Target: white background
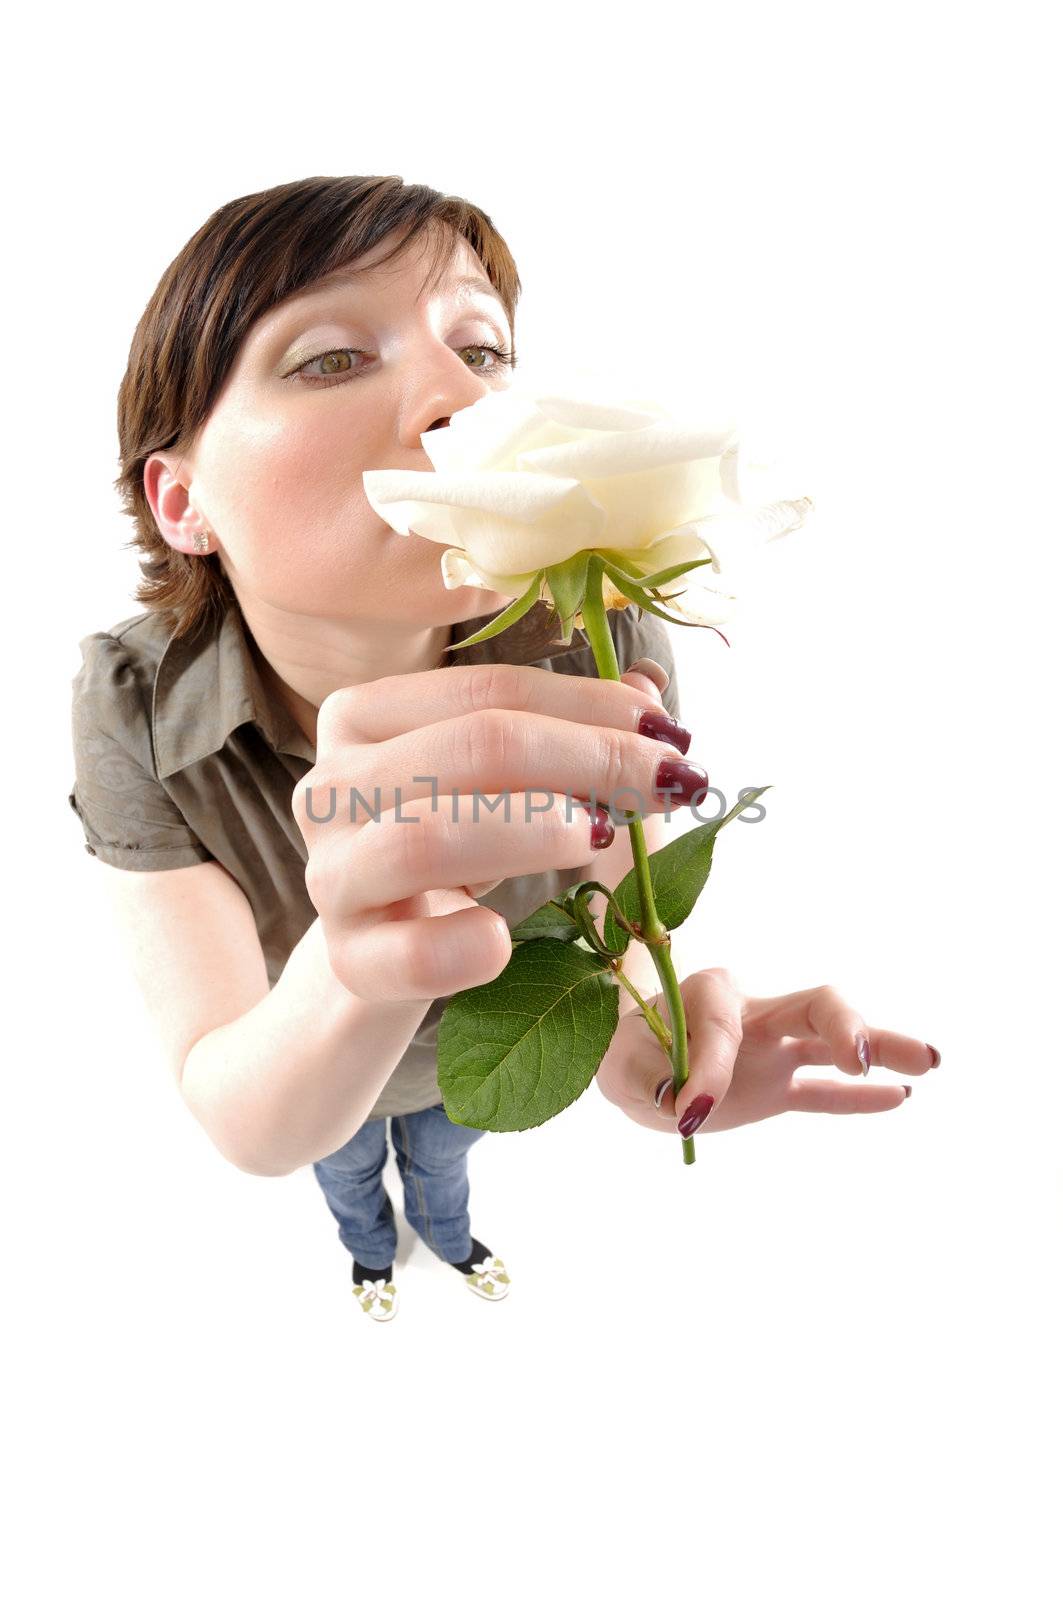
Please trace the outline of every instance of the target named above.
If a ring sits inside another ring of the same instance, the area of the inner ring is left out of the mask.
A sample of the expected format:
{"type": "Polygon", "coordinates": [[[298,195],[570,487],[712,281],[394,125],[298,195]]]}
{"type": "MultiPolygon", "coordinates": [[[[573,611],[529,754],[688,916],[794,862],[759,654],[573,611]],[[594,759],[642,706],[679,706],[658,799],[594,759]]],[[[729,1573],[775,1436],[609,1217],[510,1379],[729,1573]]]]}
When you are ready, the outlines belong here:
{"type": "Polygon", "coordinates": [[[6,100],[5,475],[9,753],[6,1157],[9,1534],[4,1559],[19,1597],[77,1592],[96,1580],[113,1596],[580,1592],[822,1596],[1049,1595],[1060,1579],[1047,1521],[1058,1510],[1060,1058],[1057,1018],[1059,488],[1058,119],[1044,11],[922,5],[406,7],[91,9],[42,19],[22,34],[6,100]],[[770,782],[766,822],[721,834],[713,880],[676,944],[683,970],[723,963],[752,994],[833,982],[873,1024],[925,1036],[943,1056],[896,1111],[868,1117],[788,1116],[708,1139],[684,1168],[678,1140],[631,1124],[592,1088],[569,1113],[528,1134],[484,1137],[470,1155],[473,1230],[507,1260],[514,1288],[497,1307],[476,1298],[400,1224],[398,1317],[376,1326],[353,1303],[347,1259],[310,1170],[268,1181],[227,1166],[179,1101],[107,923],[99,874],[70,809],[69,694],[81,636],[132,615],[136,566],[116,497],[115,398],[136,321],[166,265],[212,211],[233,197],[313,174],[391,173],[475,200],[508,239],[524,282],[516,335],[525,371],[610,366],[727,395],[772,425],[806,469],[817,517],[772,556],[729,651],[712,635],[672,630],[692,748],[724,792],[770,782]]]}

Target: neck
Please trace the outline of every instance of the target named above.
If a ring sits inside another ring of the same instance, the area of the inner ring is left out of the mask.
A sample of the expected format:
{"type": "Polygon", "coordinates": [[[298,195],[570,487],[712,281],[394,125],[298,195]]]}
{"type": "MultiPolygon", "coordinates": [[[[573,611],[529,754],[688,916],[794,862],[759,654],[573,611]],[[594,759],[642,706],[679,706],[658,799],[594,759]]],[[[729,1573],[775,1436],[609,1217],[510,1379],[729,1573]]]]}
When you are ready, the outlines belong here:
{"type": "Polygon", "coordinates": [[[334,620],[300,617],[252,605],[249,611],[241,604],[253,656],[268,691],[289,708],[301,730],[316,749],[318,709],[325,698],[337,689],[374,681],[382,677],[431,670],[442,666],[453,629],[450,623],[427,628],[405,628],[393,622],[346,624],[334,620]]]}

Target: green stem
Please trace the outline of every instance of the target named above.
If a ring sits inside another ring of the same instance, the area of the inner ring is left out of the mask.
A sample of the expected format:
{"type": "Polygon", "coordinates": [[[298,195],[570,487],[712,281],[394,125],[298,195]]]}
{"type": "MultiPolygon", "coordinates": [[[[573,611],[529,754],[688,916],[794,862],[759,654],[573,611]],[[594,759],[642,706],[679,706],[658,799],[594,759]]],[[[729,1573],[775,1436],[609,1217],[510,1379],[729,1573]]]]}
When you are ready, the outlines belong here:
{"type": "MultiPolygon", "coordinates": [[[[641,939],[649,948],[668,1007],[672,1044],[669,1052],[673,1071],[673,1086],[676,1098],[689,1076],[688,1041],[682,997],[670,953],[670,935],[658,916],[653,896],[645,838],[640,813],[624,812],[628,820],[633,860],[641,908],[641,939]]],[[[599,559],[592,556],[588,569],[585,597],[582,606],[582,624],[591,646],[599,676],[603,680],[620,681],[621,674],[601,593],[602,568],[599,559]]],[[[681,1140],[684,1165],[695,1162],[695,1141],[692,1135],[681,1140]]]]}
{"type": "Polygon", "coordinates": [[[661,1044],[666,1054],[671,1055],[671,1034],[660,1015],[641,994],[622,971],[618,960],[613,968],[614,974],[620,983],[626,988],[638,1005],[649,1025],[661,1044]]]}

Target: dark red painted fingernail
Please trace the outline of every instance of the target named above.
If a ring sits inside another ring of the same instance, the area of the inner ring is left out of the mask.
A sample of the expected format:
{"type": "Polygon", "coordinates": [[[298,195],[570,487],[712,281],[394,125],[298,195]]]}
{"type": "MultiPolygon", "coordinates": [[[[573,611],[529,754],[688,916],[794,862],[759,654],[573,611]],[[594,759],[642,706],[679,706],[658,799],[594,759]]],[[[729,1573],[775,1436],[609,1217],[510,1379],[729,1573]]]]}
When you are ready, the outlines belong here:
{"type": "Polygon", "coordinates": [[[590,803],[583,800],[577,801],[592,817],[591,836],[592,849],[601,849],[610,845],[615,837],[615,828],[607,808],[600,806],[591,807],[590,803]]]}
{"type": "Polygon", "coordinates": [[[654,1104],[659,1110],[665,1092],[672,1081],[671,1075],[663,1078],[657,1086],[654,1097],[654,1104]]]}
{"type": "Polygon", "coordinates": [[[904,1091],[905,1097],[910,1097],[912,1092],[912,1086],[905,1084],[904,1087],[904,1091]]]}
{"type": "Polygon", "coordinates": [[[687,1137],[693,1134],[704,1121],[711,1110],[714,1103],[714,1096],[704,1094],[696,1097],[690,1104],[678,1125],[678,1130],[681,1136],[687,1137]]]}
{"type": "Polygon", "coordinates": [[[677,797],[684,804],[691,804],[705,798],[708,791],[708,774],[702,767],[690,762],[673,758],[665,758],[660,762],[655,775],[655,787],[659,797],[669,794],[677,797]]]}
{"type": "Polygon", "coordinates": [[[935,1068],[940,1064],[941,1058],[940,1054],[936,1048],[927,1044],[926,1047],[930,1055],[930,1064],[931,1068],[935,1068]]]}
{"type": "Polygon", "coordinates": [[[868,1038],[863,1034],[857,1034],[856,1039],[857,1052],[864,1076],[868,1075],[870,1064],[870,1048],[868,1038]]]}
{"type": "Polygon", "coordinates": [[[664,741],[678,747],[685,755],[689,748],[692,736],[690,731],[664,711],[648,709],[643,712],[639,719],[637,731],[644,736],[664,741]]]}

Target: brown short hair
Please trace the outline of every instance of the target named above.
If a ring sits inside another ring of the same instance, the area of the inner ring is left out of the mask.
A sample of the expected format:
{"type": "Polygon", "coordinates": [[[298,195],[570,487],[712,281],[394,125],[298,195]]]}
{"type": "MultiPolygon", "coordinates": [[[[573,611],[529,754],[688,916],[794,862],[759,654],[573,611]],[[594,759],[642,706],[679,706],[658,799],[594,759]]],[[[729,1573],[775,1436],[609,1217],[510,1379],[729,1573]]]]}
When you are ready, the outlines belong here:
{"type": "Polygon", "coordinates": [[[433,249],[434,270],[443,271],[459,235],[473,249],[506,308],[512,339],[515,309],[521,286],[513,256],[487,214],[466,200],[391,176],[310,177],[235,199],[213,213],[167,267],[136,328],[118,396],[117,412],[121,473],[113,482],[136,532],[126,546],[141,551],[141,580],[134,598],[148,610],[168,615],[175,638],[191,632],[212,611],[218,614],[235,600],[217,554],[196,557],[173,549],[160,534],[144,488],[144,465],[153,452],[186,448],[208,416],[248,330],[268,310],[338,268],[350,266],[396,229],[404,230],[397,244],[380,261],[390,261],[420,234],[433,249]]]}

